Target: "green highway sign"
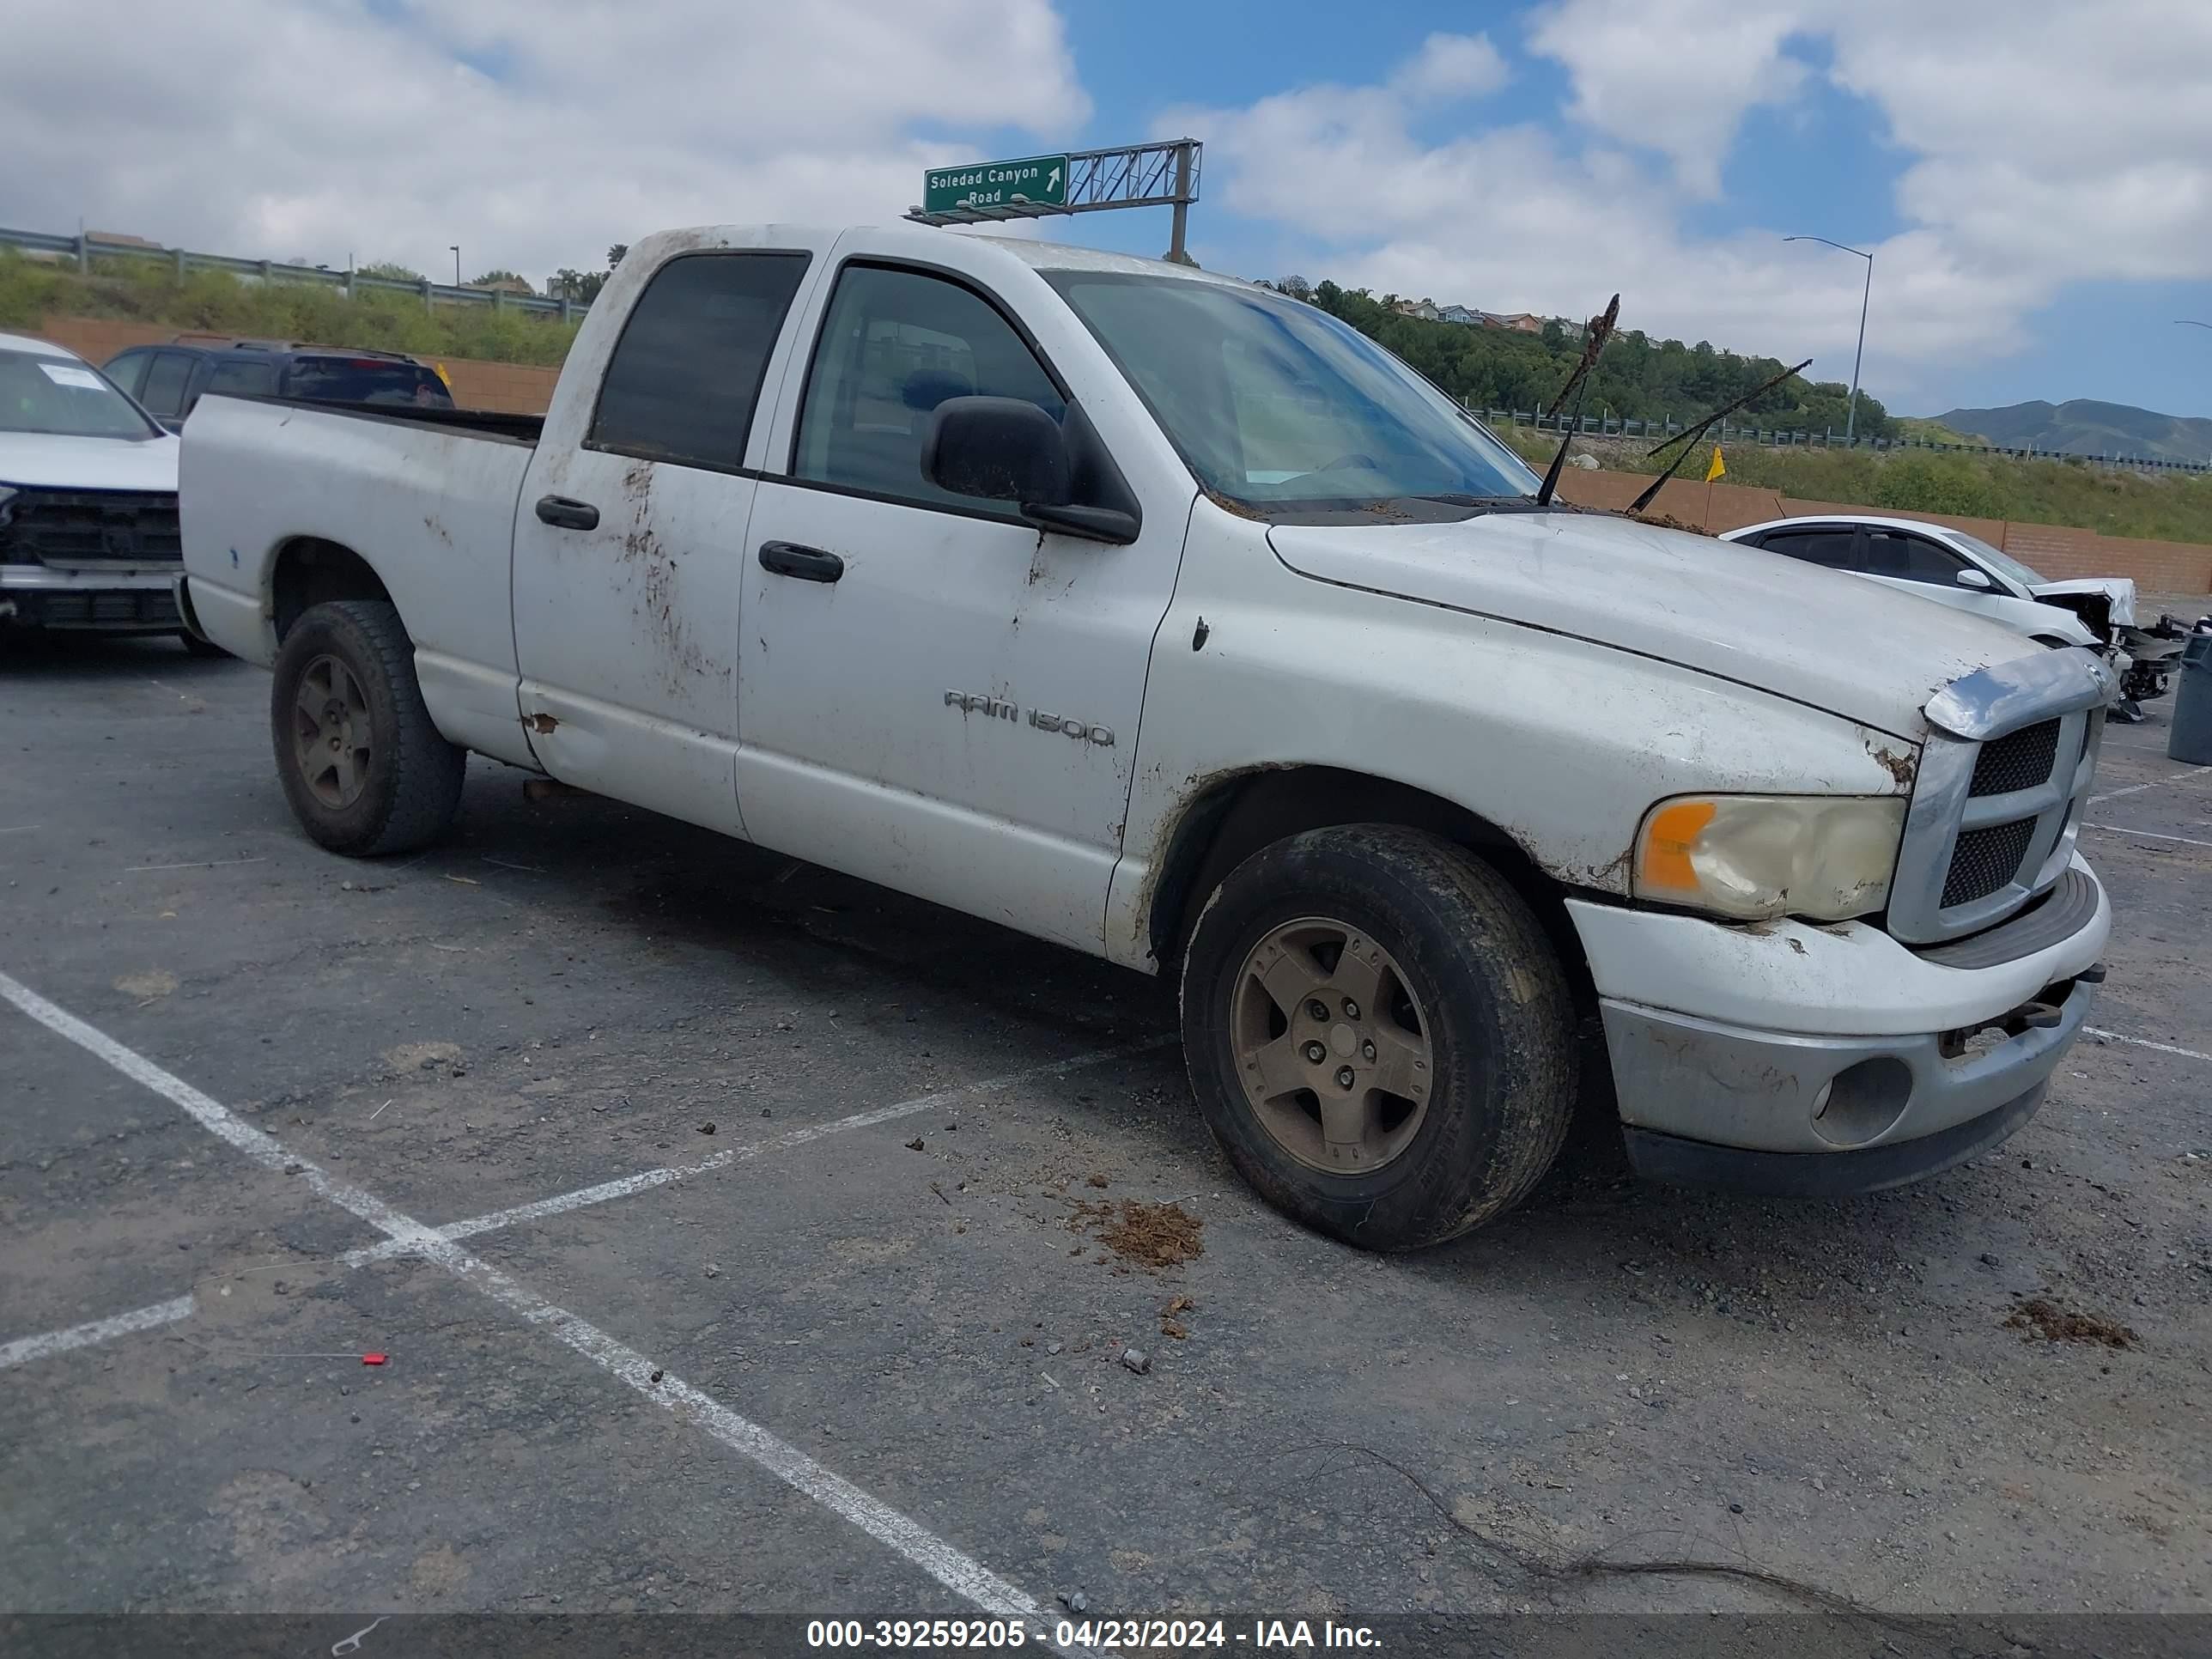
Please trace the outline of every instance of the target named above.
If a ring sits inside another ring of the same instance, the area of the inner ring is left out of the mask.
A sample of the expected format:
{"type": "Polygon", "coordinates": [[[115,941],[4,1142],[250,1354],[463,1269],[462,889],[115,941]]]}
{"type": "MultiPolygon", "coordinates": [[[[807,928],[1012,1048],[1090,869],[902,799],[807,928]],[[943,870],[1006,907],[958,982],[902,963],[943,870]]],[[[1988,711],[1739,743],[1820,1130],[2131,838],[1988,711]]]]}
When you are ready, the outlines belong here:
{"type": "Polygon", "coordinates": [[[969,208],[988,209],[1039,205],[1057,207],[1066,204],[1069,157],[1057,155],[1006,161],[998,161],[926,171],[923,210],[933,214],[969,208]]]}

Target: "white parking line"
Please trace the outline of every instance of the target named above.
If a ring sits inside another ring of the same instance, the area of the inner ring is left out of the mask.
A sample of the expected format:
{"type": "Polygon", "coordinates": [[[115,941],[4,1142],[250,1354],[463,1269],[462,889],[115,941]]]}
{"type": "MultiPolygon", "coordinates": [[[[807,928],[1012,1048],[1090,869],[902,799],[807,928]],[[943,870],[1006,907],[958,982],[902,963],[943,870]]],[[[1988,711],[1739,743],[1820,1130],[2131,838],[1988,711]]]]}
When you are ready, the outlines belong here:
{"type": "Polygon", "coordinates": [[[2212,1054],[2182,1047],[2128,1036],[2100,1028],[2083,1026],[2082,1030],[2087,1035],[2199,1060],[2212,1060],[2212,1054]]]}
{"type": "Polygon", "coordinates": [[[323,1199],[347,1211],[532,1324],[548,1330],[569,1347],[682,1420],[690,1422],[904,1558],[951,1591],[994,1617],[1042,1621],[1042,1610],[1030,1596],[959,1550],[763,1428],[676,1377],[658,1370],[651,1360],[365,1190],[294,1154],[265,1132],[240,1120],[218,1102],[3,973],[0,975],[0,997],[45,1026],[179,1107],[196,1122],[257,1164],[291,1175],[323,1199]]]}
{"type": "Polygon", "coordinates": [[[264,855],[216,860],[161,864],[125,867],[125,873],[213,868],[266,861],[264,855]]]}
{"type": "MultiPolygon", "coordinates": [[[[1047,1063],[785,1133],[745,1146],[731,1148],[688,1164],[655,1168],[579,1189],[439,1226],[434,1231],[443,1240],[454,1241],[600,1204],[774,1152],[784,1152],[830,1136],[929,1111],[969,1097],[1036,1079],[1064,1074],[1113,1060],[1132,1058],[1174,1044],[1175,1037],[1163,1037],[1115,1048],[1094,1051],[1059,1061],[1047,1063]]],[[[413,1247],[398,1240],[390,1239],[345,1253],[339,1260],[348,1268],[407,1254],[413,1247]]]]}
{"type": "Polygon", "coordinates": [[[2191,770],[2128,786],[2091,797],[2088,803],[2093,805],[2166,784],[2191,779],[2212,776],[2212,769],[2198,768],[2191,770]]]}
{"type": "Polygon", "coordinates": [[[195,1297],[189,1294],[171,1300],[64,1329],[0,1344],[0,1370],[8,1369],[127,1334],[154,1328],[186,1318],[195,1311],[195,1297]]]}
{"type": "Polygon", "coordinates": [[[2188,837],[2100,824],[2084,824],[2085,829],[2100,832],[2200,847],[2212,848],[2212,842],[2188,837]]]}

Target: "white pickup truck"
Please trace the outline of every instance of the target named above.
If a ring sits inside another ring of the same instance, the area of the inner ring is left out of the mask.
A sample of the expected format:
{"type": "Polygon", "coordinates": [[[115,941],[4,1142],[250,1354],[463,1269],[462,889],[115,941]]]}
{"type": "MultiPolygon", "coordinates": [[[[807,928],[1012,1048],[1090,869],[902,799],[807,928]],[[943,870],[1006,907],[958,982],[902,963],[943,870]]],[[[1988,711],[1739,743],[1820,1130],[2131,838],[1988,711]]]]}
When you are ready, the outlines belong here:
{"type": "Polygon", "coordinates": [[[2097,659],[1775,555],[1537,500],[1538,481],[1510,453],[1391,356],[1322,313],[1244,283],[1115,255],[937,230],[767,226],[669,232],[635,246],[588,317],[544,420],[207,397],[183,434],[184,616],[216,644],[272,668],[275,760],[299,820],[326,848],[367,856],[423,845],[454,817],[467,750],[852,873],[1149,973],[1180,973],[1184,1045],[1197,1104],[1237,1168],[1291,1216],[1361,1245],[1406,1249],[1479,1225],[1527,1194],[1557,1152],[1577,1094],[1577,1025],[1599,1016],[1629,1152],[1655,1176],[1816,1195],[1891,1186],[1988,1149],[2033,1113],[2101,978],[2108,902],[2075,843],[2113,684],[2097,659]]]}

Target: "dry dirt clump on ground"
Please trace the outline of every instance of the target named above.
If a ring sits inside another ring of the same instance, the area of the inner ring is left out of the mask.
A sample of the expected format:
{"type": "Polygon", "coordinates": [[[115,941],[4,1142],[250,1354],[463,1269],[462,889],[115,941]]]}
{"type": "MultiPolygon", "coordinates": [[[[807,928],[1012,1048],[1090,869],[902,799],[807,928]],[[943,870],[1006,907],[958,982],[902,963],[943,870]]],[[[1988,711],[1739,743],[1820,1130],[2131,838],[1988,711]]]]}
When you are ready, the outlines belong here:
{"type": "Polygon", "coordinates": [[[2129,1349],[2140,1340],[2134,1330],[2103,1318],[2067,1310],[2043,1297],[2025,1299],[2003,1322],[2005,1328],[2020,1330],[2027,1337],[2039,1335],[2049,1340],[2097,1344],[2117,1349],[2129,1349]]]}
{"type": "Polygon", "coordinates": [[[1147,1270],[1158,1271],[1193,1261],[1203,1254],[1202,1221],[1175,1202],[1152,1204],[1125,1199],[1117,1203],[1109,1200],[1077,1200],[1069,1223],[1071,1231],[1088,1232],[1114,1254],[1147,1270]]]}

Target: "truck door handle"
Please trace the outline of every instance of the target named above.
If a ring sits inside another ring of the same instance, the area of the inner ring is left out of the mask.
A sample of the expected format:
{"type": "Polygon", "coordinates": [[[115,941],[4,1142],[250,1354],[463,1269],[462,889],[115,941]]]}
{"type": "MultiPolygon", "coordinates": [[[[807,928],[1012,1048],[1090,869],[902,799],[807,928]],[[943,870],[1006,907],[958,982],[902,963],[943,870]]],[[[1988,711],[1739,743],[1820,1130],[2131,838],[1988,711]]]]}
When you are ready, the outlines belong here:
{"type": "Polygon", "coordinates": [[[550,494],[538,501],[535,507],[536,517],[549,526],[585,531],[596,529],[599,517],[598,509],[591,504],[550,494]]]}
{"type": "Polygon", "coordinates": [[[771,572],[816,582],[836,583],[842,576],[845,567],[842,557],[833,553],[781,540],[763,543],[757,551],[760,566],[771,572]]]}

